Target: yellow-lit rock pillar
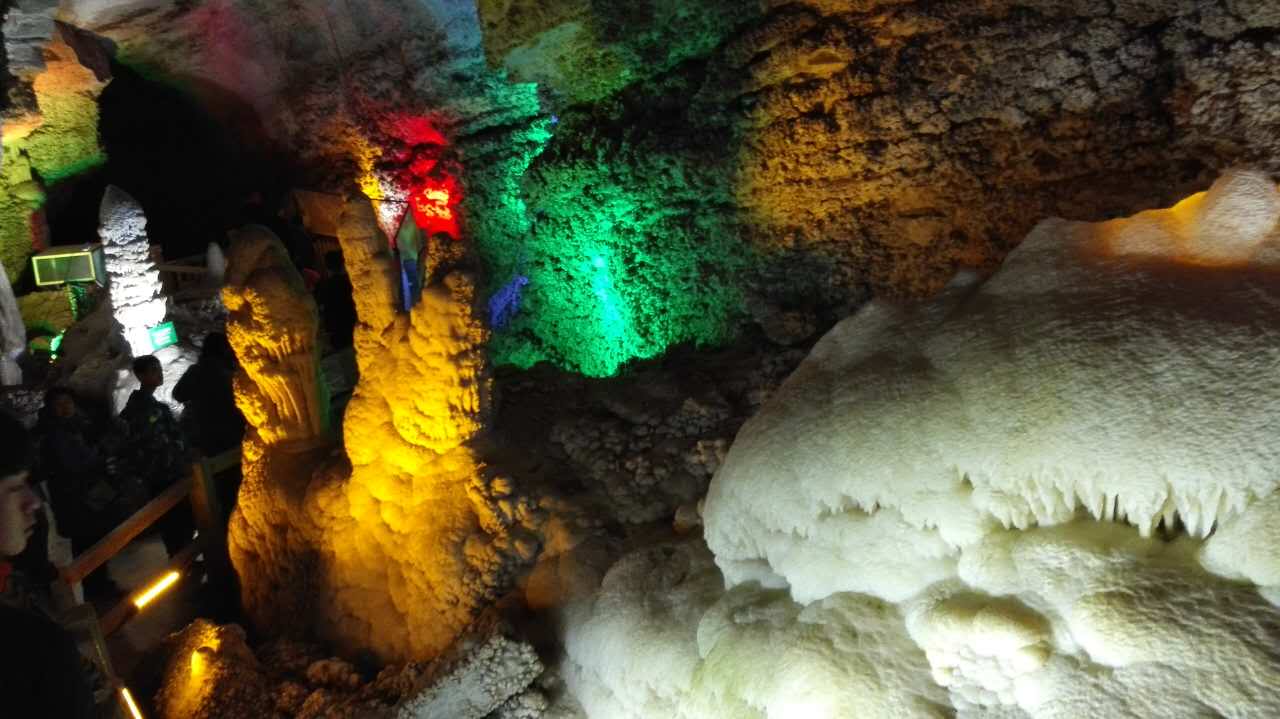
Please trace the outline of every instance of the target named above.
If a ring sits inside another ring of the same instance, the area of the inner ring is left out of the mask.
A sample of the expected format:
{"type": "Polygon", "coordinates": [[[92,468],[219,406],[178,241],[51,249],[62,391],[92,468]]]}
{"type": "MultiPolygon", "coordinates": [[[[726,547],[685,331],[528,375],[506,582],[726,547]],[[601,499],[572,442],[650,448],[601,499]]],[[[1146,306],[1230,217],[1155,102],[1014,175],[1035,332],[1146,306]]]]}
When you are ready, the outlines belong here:
{"type": "Polygon", "coordinates": [[[483,427],[490,386],[483,349],[488,333],[474,311],[476,283],[466,266],[463,244],[445,246],[426,262],[433,269],[419,302],[409,314],[396,311],[397,269],[368,199],[358,198],[347,203],[338,236],[352,281],[359,320],[354,336],[360,379],[344,415],[344,440],[351,467],[350,481],[319,484],[310,508],[323,531],[320,556],[327,587],[320,597],[325,637],[349,648],[371,649],[386,659],[422,658],[442,651],[509,581],[514,570],[536,552],[529,507],[511,496],[511,483],[486,468],[472,445],[483,427]]]}
{"type": "Polygon", "coordinates": [[[316,347],[318,320],[317,309],[281,242],[266,228],[251,226],[233,233],[223,300],[228,312],[227,335],[241,365],[234,380],[236,400],[248,423],[242,447],[242,483],[228,531],[228,550],[240,580],[243,606],[256,625],[275,634],[307,635],[313,619],[311,593],[318,580],[314,568],[314,538],[320,531],[309,522],[303,505],[313,473],[325,454],[326,393],[320,388],[316,347]]]}

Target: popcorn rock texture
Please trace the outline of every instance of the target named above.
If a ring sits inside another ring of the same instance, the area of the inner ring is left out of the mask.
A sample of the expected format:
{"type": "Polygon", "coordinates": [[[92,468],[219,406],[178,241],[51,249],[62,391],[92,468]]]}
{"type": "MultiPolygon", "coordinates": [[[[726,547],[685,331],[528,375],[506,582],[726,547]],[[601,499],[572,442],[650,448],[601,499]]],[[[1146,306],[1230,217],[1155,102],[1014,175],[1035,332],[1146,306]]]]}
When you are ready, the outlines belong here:
{"type": "Polygon", "coordinates": [[[491,715],[498,717],[540,717],[546,701],[539,704],[536,693],[523,693],[542,672],[543,666],[531,645],[510,635],[510,629],[491,615],[478,621],[446,654],[427,667],[419,681],[421,687],[397,708],[395,719],[482,719],[491,715]]]}
{"type": "Polygon", "coordinates": [[[475,624],[443,657],[431,662],[385,666],[375,677],[338,658],[326,655],[318,645],[276,638],[252,650],[246,643],[246,632],[237,625],[218,626],[201,619],[165,640],[163,682],[154,702],[161,719],[390,719],[407,716],[416,719],[540,719],[548,706],[545,697],[530,685],[543,669],[531,645],[514,635],[509,625],[492,615],[475,624]]]}
{"type": "Polygon", "coordinates": [[[160,716],[169,719],[216,719],[239,716],[262,716],[264,708],[272,706],[269,693],[267,676],[247,644],[245,630],[235,625],[217,626],[201,618],[167,639],[165,648],[168,654],[162,687],[154,700],[160,716]]]}
{"type": "Polygon", "coordinates": [[[242,594],[257,624],[300,637],[314,631],[348,651],[372,651],[384,660],[409,661],[433,657],[447,647],[515,578],[516,570],[533,560],[539,548],[534,507],[516,493],[510,480],[487,468],[472,445],[483,419],[489,388],[482,350],[485,332],[473,313],[474,283],[462,267],[441,267],[410,314],[397,312],[393,264],[368,200],[349,202],[338,230],[359,316],[354,345],[361,378],[343,418],[345,458],[325,447],[323,393],[316,393],[315,311],[278,241],[255,232],[232,247],[224,299],[228,312],[228,335],[244,370],[236,379],[237,400],[252,428],[245,442],[245,478],[230,534],[231,555],[241,576],[242,594]]]}
{"type": "Polygon", "coordinates": [[[338,235],[352,280],[359,319],[354,340],[361,379],[347,408],[343,425],[351,480],[318,487],[310,508],[325,532],[321,555],[333,592],[325,596],[325,614],[335,619],[335,630],[356,637],[385,657],[407,660],[433,656],[443,650],[514,577],[516,569],[534,558],[538,544],[532,507],[514,491],[511,482],[487,468],[472,444],[487,408],[489,384],[483,353],[485,332],[474,311],[474,282],[462,267],[444,268],[423,290],[421,301],[408,314],[396,312],[391,258],[369,202],[359,198],[348,203],[338,235]]]}

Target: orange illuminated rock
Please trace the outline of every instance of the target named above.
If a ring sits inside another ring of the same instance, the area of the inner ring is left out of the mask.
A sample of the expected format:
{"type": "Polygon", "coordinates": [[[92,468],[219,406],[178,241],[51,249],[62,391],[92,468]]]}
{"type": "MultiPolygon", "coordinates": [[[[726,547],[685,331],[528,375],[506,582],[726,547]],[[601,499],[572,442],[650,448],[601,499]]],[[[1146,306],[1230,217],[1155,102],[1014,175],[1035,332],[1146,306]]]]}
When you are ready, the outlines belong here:
{"type": "Polygon", "coordinates": [[[532,559],[538,548],[531,505],[512,493],[511,483],[487,468],[472,445],[483,426],[489,391],[483,348],[487,333],[473,311],[475,284],[458,254],[435,257],[420,303],[408,314],[395,311],[398,278],[369,200],[349,201],[339,224],[339,238],[351,277],[359,319],[354,338],[360,378],[343,420],[346,458],[335,457],[323,447],[323,402],[313,397],[315,314],[278,242],[244,237],[232,249],[225,301],[229,311],[228,334],[244,368],[236,383],[238,401],[252,428],[245,440],[245,475],[229,541],[248,614],[264,629],[298,635],[319,635],[348,651],[372,651],[387,661],[431,658],[447,647],[510,582],[516,569],[532,559]]]}

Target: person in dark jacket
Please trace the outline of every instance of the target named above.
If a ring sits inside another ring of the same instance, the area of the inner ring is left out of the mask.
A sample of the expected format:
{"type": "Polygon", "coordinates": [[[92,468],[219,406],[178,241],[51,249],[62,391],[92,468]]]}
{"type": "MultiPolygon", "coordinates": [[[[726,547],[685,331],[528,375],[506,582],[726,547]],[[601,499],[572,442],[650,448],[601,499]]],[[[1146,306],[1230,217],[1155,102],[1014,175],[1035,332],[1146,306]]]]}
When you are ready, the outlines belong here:
{"type": "MultiPolygon", "coordinates": [[[[124,520],[146,500],[138,491],[127,495],[110,480],[107,459],[98,448],[98,437],[87,417],[81,412],[71,391],[63,387],[54,387],[46,393],[39,425],[41,435],[39,477],[46,483],[59,532],[71,540],[73,552],[78,555],[86,551],[124,520]]],[[[83,583],[90,594],[105,596],[121,594],[103,567],[92,573],[83,583]]]]}
{"type": "MultiPolygon", "coordinates": [[[[125,461],[128,472],[141,479],[153,497],[187,476],[190,470],[187,444],[181,428],[169,407],[155,398],[155,391],[164,383],[163,368],[154,354],[135,358],[131,367],[141,386],[131,394],[119,417],[126,428],[125,461]]],[[[166,548],[172,557],[190,542],[195,528],[189,505],[182,502],[157,522],[166,548]]]]}
{"type": "Polygon", "coordinates": [[[0,436],[4,437],[6,450],[0,454],[0,698],[0,711],[7,717],[39,717],[43,719],[89,719],[97,716],[90,679],[72,636],[39,610],[31,607],[12,591],[12,558],[23,552],[35,527],[41,503],[31,486],[29,473],[33,451],[27,430],[14,419],[0,414],[0,436]]]}
{"type": "Polygon", "coordinates": [[[233,380],[236,369],[236,358],[224,333],[212,332],[205,337],[198,362],[185,372],[173,390],[172,397],[183,404],[181,423],[187,439],[205,456],[212,457],[237,447],[241,442],[245,428],[245,419],[234,401],[233,380]]]}

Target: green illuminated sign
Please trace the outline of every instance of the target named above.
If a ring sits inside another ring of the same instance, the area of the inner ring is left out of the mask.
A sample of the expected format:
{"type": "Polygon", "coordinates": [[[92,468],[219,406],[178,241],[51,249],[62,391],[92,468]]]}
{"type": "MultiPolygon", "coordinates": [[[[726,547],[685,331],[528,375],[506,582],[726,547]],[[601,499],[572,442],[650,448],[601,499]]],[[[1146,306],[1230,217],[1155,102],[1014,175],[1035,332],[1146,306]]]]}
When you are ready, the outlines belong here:
{"type": "Polygon", "coordinates": [[[154,350],[159,350],[174,345],[178,342],[178,338],[176,330],[172,322],[167,322],[148,329],[152,348],[154,350]]]}

